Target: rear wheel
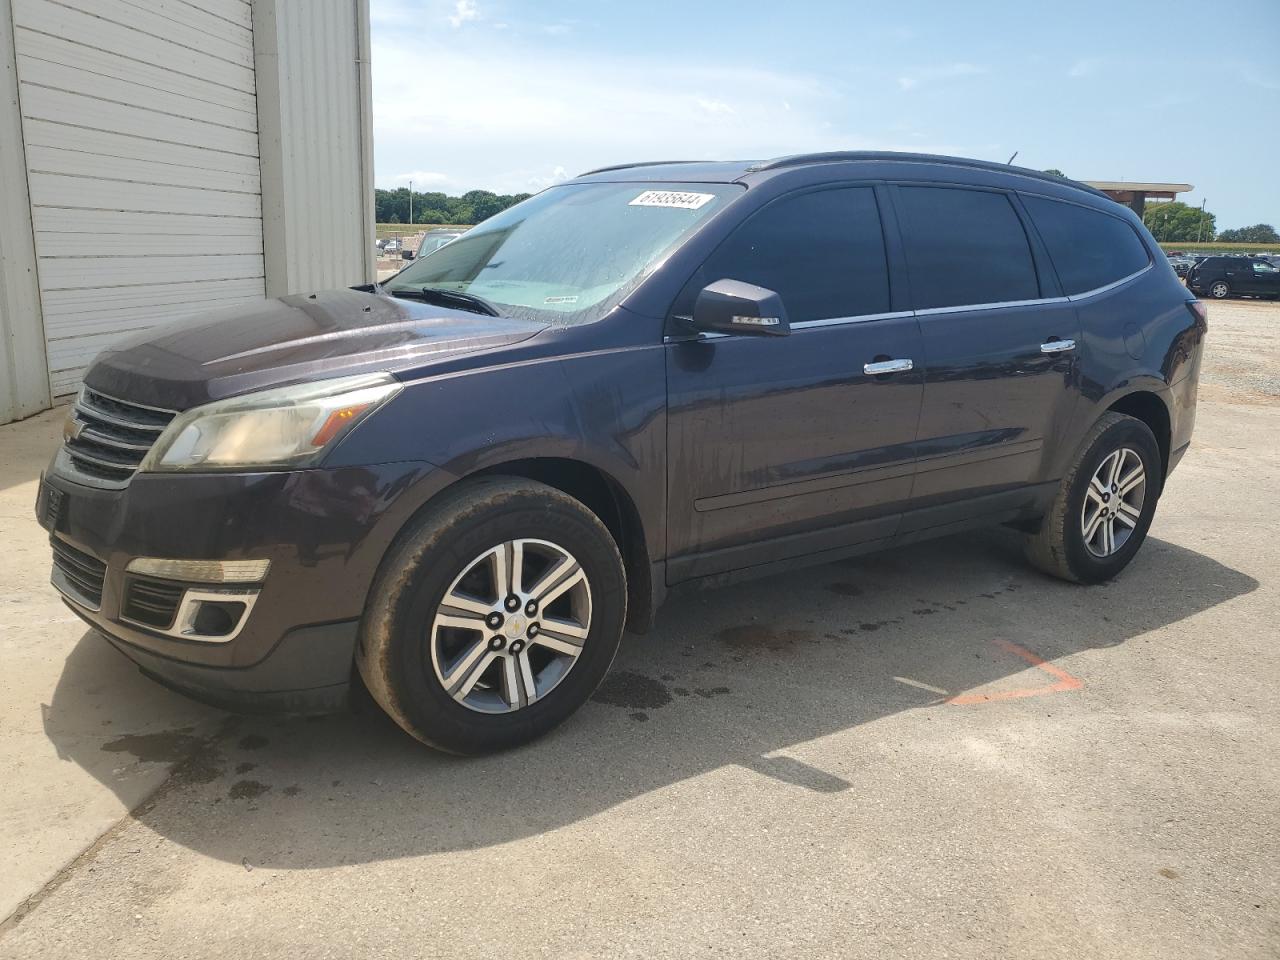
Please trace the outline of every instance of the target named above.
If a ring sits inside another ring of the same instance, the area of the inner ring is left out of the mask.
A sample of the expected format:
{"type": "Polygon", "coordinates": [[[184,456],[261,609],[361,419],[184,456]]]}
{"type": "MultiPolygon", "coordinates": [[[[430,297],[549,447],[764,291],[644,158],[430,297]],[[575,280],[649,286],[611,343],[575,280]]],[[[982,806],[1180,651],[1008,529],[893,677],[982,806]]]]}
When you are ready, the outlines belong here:
{"type": "Polygon", "coordinates": [[[1223,280],[1219,280],[1212,283],[1209,287],[1209,293],[1211,297],[1218,300],[1229,298],[1231,291],[1227,282],[1223,280]]]}
{"type": "Polygon", "coordinates": [[[1145,423],[1121,413],[1106,413],[1085,438],[1075,463],[1061,482],[1054,502],[1035,533],[1027,538],[1027,558],[1040,569],[1059,578],[1081,583],[1098,583],[1114,577],[1133,559],[1147,534],[1163,484],[1162,458],[1155,437],[1145,423]]]}
{"type": "Polygon", "coordinates": [[[488,478],[461,486],[427,511],[402,537],[380,571],[363,623],[356,663],[373,697],[397,723],[424,743],[453,753],[476,754],[520,745],[552,729],[585,702],[604,677],[619,646],[626,609],[626,576],[616,543],[599,519],[578,501],[549,486],[516,478],[488,478]]]}

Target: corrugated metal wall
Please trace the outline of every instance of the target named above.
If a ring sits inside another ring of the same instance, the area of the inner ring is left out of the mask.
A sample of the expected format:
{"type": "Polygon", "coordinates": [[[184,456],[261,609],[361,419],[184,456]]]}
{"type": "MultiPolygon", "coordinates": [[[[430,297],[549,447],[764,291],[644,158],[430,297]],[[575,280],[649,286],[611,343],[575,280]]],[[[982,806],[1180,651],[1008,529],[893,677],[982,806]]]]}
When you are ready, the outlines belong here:
{"type": "Polygon", "coordinates": [[[75,391],[86,364],[103,348],[136,330],[262,296],[265,288],[252,7],[246,0],[12,0],[19,88],[51,384],[54,397],[75,391]]]}
{"type": "Polygon", "coordinates": [[[372,278],[371,174],[366,170],[361,120],[367,110],[361,83],[361,30],[368,13],[350,0],[255,0],[254,31],[258,53],[259,115],[263,149],[264,232],[266,244],[268,295],[276,295],[360,283],[372,278]]]}

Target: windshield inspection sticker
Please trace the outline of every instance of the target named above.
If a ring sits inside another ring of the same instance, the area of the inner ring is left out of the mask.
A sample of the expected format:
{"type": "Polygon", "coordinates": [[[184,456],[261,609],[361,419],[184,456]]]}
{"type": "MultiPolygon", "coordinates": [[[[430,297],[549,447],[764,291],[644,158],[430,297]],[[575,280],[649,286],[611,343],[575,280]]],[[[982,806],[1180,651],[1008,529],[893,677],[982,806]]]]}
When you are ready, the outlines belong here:
{"type": "Polygon", "coordinates": [[[696,210],[715,198],[715,194],[657,190],[649,190],[642,193],[628,204],[634,206],[653,206],[696,210]]]}

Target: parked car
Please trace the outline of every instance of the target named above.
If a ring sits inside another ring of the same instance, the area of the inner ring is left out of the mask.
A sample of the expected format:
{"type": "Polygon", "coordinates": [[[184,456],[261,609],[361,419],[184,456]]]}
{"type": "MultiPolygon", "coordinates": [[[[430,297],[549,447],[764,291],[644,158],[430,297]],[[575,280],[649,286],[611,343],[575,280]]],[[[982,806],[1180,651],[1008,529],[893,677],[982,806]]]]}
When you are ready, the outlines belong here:
{"type": "Polygon", "coordinates": [[[425,256],[444,246],[463,235],[463,231],[453,230],[428,230],[416,250],[405,249],[402,253],[402,259],[411,260],[417,257],[425,256]]]}
{"type": "Polygon", "coordinates": [[[1196,263],[1195,258],[1184,255],[1170,255],[1168,259],[1176,274],[1181,278],[1185,278],[1191,268],[1196,263]]]}
{"type": "Polygon", "coordinates": [[[54,583],[74,611],[151,676],[195,696],[237,708],[312,711],[340,706],[356,673],[386,712],[423,743],[472,754],[523,743],[563,721],[591,695],[613,662],[624,628],[645,632],[668,591],[764,575],[1000,522],[1024,531],[1032,564],[1078,584],[1104,583],[1125,569],[1142,544],[1168,477],[1190,444],[1206,318],[1134,213],[1084,185],[1002,164],[909,154],[831,153],[747,163],[671,163],[603,168],[539,193],[409,266],[386,284],[282,296],[147,333],[103,353],[92,365],[40,488],[36,513],[52,537],[54,583]]]}
{"type": "Polygon", "coordinates": [[[1193,292],[1216,299],[1224,299],[1234,296],[1256,296],[1274,299],[1280,296],[1280,268],[1263,257],[1235,256],[1209,256],[1191,268],[1187,278],[1187,285],[1193,292]]]}

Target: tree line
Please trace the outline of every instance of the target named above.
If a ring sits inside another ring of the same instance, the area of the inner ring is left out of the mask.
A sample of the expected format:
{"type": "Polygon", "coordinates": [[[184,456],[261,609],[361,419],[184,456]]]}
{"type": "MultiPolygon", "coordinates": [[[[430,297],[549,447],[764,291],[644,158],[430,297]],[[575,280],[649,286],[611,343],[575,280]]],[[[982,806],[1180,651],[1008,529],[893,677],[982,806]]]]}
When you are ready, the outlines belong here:
{"type": "Polygon", "coordinates": [[[412,219],[410,215],[410,190],[405,187],[392,190],[375,189],[375,214],[377,223],[410,224],[449,224],[453,225],[476,224],[529,197],[531,194],[500,195],[484,190],[473,190],[456,197],[440,192],[412,192],[412,219]]]}
{"type": "MultiPolygon", "coordinates": [[[[375,189],[376,219],[378,223],[403,224],[476,224],[529,197],[528,193],[501,195],[485,190],[473,190],[456,197],[440,192],[412,192],[412,218],[410,218],[410,189],[403,187],[393,190],[375,189]]],[[[1216,232],[1216,218],[1214,214],[1178,201],[1148,203],[1143,216],[1145,224],[1158,242],[1189,242],[1280,243],[1280,235],[1272,225],[1264,223],[1216,232]]],[[[1052,169],[1045,172],[1063,177],[1062,171],[1052,169]]]]}

